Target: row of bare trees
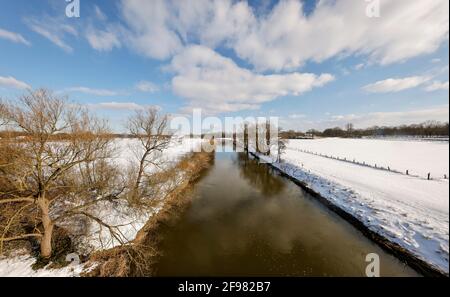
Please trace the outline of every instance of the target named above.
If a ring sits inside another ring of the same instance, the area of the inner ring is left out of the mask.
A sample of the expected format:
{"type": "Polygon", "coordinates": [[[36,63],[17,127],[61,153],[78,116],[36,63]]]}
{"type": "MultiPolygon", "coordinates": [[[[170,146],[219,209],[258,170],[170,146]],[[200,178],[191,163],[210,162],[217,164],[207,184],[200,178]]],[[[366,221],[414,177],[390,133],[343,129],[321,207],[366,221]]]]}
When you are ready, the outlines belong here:
{"type": "Polygon", "coordinates": [[[146,168],[150,165],[158,165],[155,154],[164,150],[170,143],[171,136],[167,132],[167,116],[161,115],[156,109],[150,108],[144,111],[139,111],[128,120],[129,133],[139,140],[141,146],[139,163],[136,175],[128,176],[111,161],[115,153],[111,132],[106,122],[97,118],[84,108],[70,103],[67,98],[54,95],[51,91],[40,89],[28,93],[14,101],[0,101],[0,129],[4,132],[0,142],[0,253],[5,243],[25,239],[35,239],[40,245],[40,257],[49,258],[52,254],[52,237],[55,227],[69,218],[81,216],[109,228],[113,232],[112,227],[104,222],[91,211],[92,207],[101,201],[120,199],[137,199],[143,196],[147,185],[146,168]],[[10,131],[11,138],[5,131],[10,131]],[[17,137],[18,133],[23,136],[17,137]]]}
{"type": "Polygon", "coordinates": [[[257,153],[262,154],[269,156],[271,155],[275,155],[277,159],[276,162],[281,162],[281,154],[285,151],[286,147],[287,139],[280,133],[281,131],[279,127],[273,126],[272,128],[270,121],[267,120],[265,123],[245,123],[243,129],[242,134],[238,135],[233,134],[234,142],[238,138],[242,141],[245,151],[253,150],[257,153]]]}
{"type": "Polygon", "coordinates": [[[449,137],[449,122],[444,123],[436,121],[427,121],[419,124],[395,126],[375,126],[362,129],[356,129],[352,123],[346,124],[344,130],[340,127],[328,128],[322,131],[315,130],[313,129],[309,130],[305,133],[298,131],[290,130],[282,132],[282,135],[290,139],[301,138],[307,136],[330,137],[356,138],[367,137],[389,137],[402,136],[425,137],[449,137]]]}

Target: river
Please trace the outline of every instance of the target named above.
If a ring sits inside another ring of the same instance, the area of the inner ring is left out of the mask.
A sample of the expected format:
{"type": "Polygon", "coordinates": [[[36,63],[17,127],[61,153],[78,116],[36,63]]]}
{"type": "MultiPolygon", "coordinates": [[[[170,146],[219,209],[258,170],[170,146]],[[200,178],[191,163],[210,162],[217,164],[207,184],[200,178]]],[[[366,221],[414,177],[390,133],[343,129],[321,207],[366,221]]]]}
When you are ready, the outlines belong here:
{"type": "Polygon", "coordinates": [[[162,276],[365,276],[367,254],[374,253],[379,255],[381,276],[417,276],[416,272],[383,250],[348,223],[290,181],[280,176],[266,165],[262,164],[243,153],[216,152],[213,166],[195,186],[192,202],[186,209],[172,224],[164,228],[164,238],[161,249],[163,253],[156,267],[157,275],[162,276]]]}

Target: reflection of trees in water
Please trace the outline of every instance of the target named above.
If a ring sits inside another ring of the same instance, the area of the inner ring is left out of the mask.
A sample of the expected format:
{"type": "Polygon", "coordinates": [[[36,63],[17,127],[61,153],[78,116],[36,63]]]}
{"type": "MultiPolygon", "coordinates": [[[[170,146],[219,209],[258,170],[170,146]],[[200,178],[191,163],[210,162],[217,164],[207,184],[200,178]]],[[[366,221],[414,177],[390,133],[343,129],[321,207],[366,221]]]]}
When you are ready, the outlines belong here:
{"type": "Polygon", "coordinates": [[[272,174],[270,170],[265,165],[260,163],[256,160],[248,158],[248,156],[244,153],[238,153],[236,160],[238,166],[240,170],[240,176],[247,180],[251,184],[257,188],[261,190],[264,195],[271,196],[278,194],[284,189],[285,185],[282,179],[272,174]]]}

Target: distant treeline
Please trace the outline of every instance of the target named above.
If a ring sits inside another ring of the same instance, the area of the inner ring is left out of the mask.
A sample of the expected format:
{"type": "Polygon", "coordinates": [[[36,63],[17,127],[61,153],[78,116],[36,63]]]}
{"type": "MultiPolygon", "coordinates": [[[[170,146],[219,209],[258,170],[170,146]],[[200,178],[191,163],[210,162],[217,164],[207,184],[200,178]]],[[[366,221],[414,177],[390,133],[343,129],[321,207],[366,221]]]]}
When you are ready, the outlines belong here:
{"type": "Polygon", "coordinates": [[[437,136],[449,136],[449,123],[444,123],[433,121],[429,121],[424,123],[418,124],[395,126],[375,126],[363,129],[355,129],[352,123],[347,124],[344,129],[340,127],[329,128],[322,131],[314,130],[308,130],[306,133],[292,130],[280,132],[282,137],[290,139],[310,137],[350,137],[354,138],[363,137],[374,137],[379,136],[383,137],[402,136],[436,137],[437,136]]]}

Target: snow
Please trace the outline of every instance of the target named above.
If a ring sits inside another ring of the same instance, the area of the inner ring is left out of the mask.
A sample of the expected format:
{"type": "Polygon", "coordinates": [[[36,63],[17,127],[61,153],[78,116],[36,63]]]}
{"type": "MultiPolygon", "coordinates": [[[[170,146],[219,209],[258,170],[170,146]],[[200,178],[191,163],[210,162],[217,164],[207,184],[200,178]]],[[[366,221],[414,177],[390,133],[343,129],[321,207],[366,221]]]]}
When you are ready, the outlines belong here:
{"type": "Polygon", "coordinates": [[[83,269],[83,264],[71,264],[63,268],[57,269],[51,269],[47,267],[41,269],[35,270],[31,267],[37,260],[29,255],[25,254],[23,255],[19,255],[7,258],[0,258],[0,276],[3,277],[72,277],[79,276],[83,269]]]}
{"type": "Polygon", "coordinates": [[[311,188],[333,203],[362,221],[370,229],[398,244],[442,271],[448,273],[449,250],[449,183],[446,179],[430,180],[369,167],[298,151],[301,148],[325,154],[350,158],[354,157],[363,160],[400,167],[405,166],[412,168],[417,172],[424,172],[425,165],[442,173],[448,170],[448,161],[449,147],[448,142],[444,143],[347,139],[322,139],[318,140],[291,140],[282,156],[283,162],[273,164],[289,175],[305,183],[311,188]]]}
{"type": "Polygon", "coordinates": [[[332,138],[322,138],[324,139],[304,140],[289,140],[289,149],[294,150],[296,149],[321,154],[325,154],[343,159],[345,158],[350,161],[364,162],[368,165],[389,168],[404,173],[408,170],[411,175],[416,175],[422,177],[426,177],[429,172],[432,178],[441,179],[444,175],[449,176],[449,141],[429,141],[417,139],[408,140],[391,138],[392,139],[354,139],[332,138]]]}
{"type": "MultiPolygon", "coordinates": [[[[116,226],[121,241],[113,238],[108,230],[95,222],[91,222],[88,227],[87,236],[82,237],[78,243],[80,253],[87,253],[98,250],[111,248],[120,244],[120,241],[128,242],[134,239],[140,229],[144,226],[151,216],[155,215],[162,207],[163,201],[159,200],[152,209],[146,210],[140,210],[130,207],[125,200],[112,202],[108,201],[103,201],[95,205],[94,214],[104,222],[112,226],[116,226]]],[[[31,266],[35,263],[35,259],[28,254],[22,254],[0,259],[0,276],[64,277],[67,276],[78,276],[83,270],[82,264],[78,265],[72,264],[61,269],[53,269],[45,268],[37,270],[33,270],[31,266]]],[[[161,160],[165,161],[164,167],[169,167],[174,164],[187,154],[195,149],[203,141],[200,139],[180,138],[174,140],[169,147],[159,156],[161,160]]],[[[116,139],[113,144],[116,149],[116,155],[111,161],[125,170],[130,164],[137,161],[134,153],[138,147],[138,141],[135,139],[116,139]]],[[[155,166],[147,169],[148,172],[154,172],[165,168],[156,168],[155,166]]],[[[182,175],[176,182],[181,181],[182,175]]],[[[73,222],[65,222],[72,225],[73,222]]]]}
{"type": "MultiPolygon", "coordinates": [[[[117,201],[115,202],[103,201],[95,206],[95,215],[108,225],[116,226],[117,234],[120,238],[119,240],[111,236],[111,232],[99,224],[94,222],[89,226],[88,237],[83,238],[82,246],[84,251],[89,251],[103,249],[108,249],[133,240],[140,229],[145,225],[147,221],[161,209],[164,201],[158,200],[159,197],[154,197],[156,202],[154,208],[147,210],[141,210],[130,207],[125,201],[117,201]]],[[[169,167],[178,161],[189,152],[193,151],[196,146],[201,145],[202,140],[198,138],[183,138],[174,140],[168,148],[158,158],[163,161],[165,167],[169,167]]],[[[138,140],[134,139],[122,139],[114,141],[117,149],[117,156],[111,161],[124,168],[136,161],[134,153],[139,146],[138,140]]],[[[146,169],[148,173],[163,169],[153,166],[146,169]]],[[[179,176],[177,182],[182,182],[182,176],[179,176]]]]}
{"type": "MultiPolygon", "coordinates": [[[[164,163],[166,167],[177,162],[177,160],[186,154],[196,150],[194,149],[202,143],[202,139],[198,138],[174,138],[169,147],[157,156],[160,163],[164,163]]],[[[115,140],[113,145],[115,148],[115,156],[111,161],[122,168],[125,168],[131,164],[137,164],[138,160],[136,153],[137,151],[138,156],[142,155],[142,149],[139,140],[126,138],[124,139],[119,139],[115,140]]],[[[152,167],[147,169],[147,172],[150,173],[158,168],[152,167]]]]}

